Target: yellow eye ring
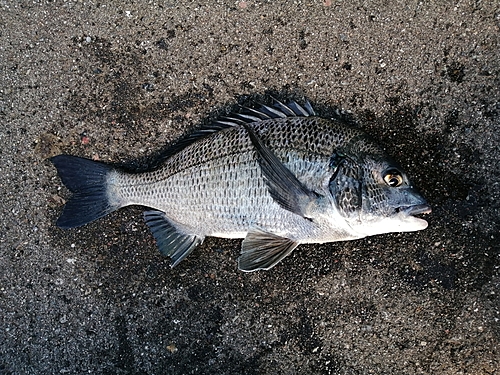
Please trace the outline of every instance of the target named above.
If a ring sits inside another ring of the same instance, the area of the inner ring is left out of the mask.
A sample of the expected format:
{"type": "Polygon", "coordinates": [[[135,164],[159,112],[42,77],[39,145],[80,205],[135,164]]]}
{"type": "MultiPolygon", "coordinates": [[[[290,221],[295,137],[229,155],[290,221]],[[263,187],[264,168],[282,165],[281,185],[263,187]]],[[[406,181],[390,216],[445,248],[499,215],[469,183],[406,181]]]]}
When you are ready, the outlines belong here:
{"type": "Polygon", "coordinates": [[[384,174],[383,178],[387,185],[391,187],[397,187],[401,186],[403,182],[403,178],[400,172],[396,170],[389,170],[384,174]]]}

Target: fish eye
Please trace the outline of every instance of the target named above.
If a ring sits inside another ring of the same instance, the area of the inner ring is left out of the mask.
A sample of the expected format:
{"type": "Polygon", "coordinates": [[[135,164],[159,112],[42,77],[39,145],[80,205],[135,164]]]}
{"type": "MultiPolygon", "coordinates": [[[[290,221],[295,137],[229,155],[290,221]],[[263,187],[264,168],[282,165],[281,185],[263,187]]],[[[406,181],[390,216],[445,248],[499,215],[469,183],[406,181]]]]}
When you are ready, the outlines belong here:
{"type": "Polygon", "coordinates": [[[386,183],[391,187],[397,187],[401,186],[403,182],[403,178],[401,174],[398,170],[392,169],[385,172],[384,173],[383,178],[386,183]]]}

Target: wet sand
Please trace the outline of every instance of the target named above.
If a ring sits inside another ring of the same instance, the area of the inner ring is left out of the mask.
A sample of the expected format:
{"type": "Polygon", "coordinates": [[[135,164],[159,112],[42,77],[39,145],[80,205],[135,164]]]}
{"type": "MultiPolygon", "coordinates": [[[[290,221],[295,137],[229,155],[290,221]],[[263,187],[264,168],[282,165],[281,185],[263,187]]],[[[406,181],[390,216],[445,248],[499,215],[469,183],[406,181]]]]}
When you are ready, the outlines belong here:
{"type": "Polygon", "coordinates": [[[0,3],[2,18],[0,22],[0,196],[0,374],[499,374],[500,306],[499,198],[500,194],[500,10],[498,2],[299,1],[276,4],[265,2],[53,2],[17,2],[0,3]],[[127,208],[82,228],[62,231],[54,224],[68,195],[47,158],[61,152],[141,167],[159,150],[203,124],[251,99],[264,100],[267,93],[282,98],[309,98],[320,115],[328,117],[341,107],[401,163],[433,207],[428,229],[418,233],[390,234],[352,242],[302,246],[271,271],[246,274],[236,268],[241,241],[209,238],[174,270],[158,252],[138,207],[127,208]]]}

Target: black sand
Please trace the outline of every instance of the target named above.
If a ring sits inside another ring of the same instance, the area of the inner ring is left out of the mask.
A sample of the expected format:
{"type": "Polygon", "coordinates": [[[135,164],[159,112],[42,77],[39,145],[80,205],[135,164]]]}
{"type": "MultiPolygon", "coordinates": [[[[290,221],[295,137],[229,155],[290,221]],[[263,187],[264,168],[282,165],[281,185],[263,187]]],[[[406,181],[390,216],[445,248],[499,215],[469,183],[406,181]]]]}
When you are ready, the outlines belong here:
{"type": "Polygon", "coordinates": [[[25,1],[1,3],[0,36],[0,374],[500,374],[500,304],[499,198],[500,194],[500,8],[497,1],[403,1],[346,2],[334,1],[291,1],[278,5],[267,2],[149,2],[25,1]],[[434,209],[424,232],[386,235],[358,241],[301,247],[271,271],[248,274],[237,271],[238,240],[209,239],[174,270],[159,254],[137,208],[129,208],[77,230],[64,231],[53,225],[68,195],[46,158],[62,152],[120,163],[147,157],[248,96],[269,92],[279,96],[307,96],[323,116],[331,115],[335,106],[351,111],[354,119],[404,165],[434,209]]]}

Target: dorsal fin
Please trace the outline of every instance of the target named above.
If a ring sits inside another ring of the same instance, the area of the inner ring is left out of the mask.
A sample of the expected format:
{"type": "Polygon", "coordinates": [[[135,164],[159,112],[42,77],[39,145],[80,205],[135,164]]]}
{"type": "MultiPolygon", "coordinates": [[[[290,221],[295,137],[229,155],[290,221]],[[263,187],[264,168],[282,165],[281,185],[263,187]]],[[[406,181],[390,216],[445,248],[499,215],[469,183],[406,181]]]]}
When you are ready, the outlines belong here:
{"type": "Polygon", "coordinates": [[[236,124],[233,122],[217,121],[208,126],[204,126],[187,135],[180,139],[175,143],[163,151],[160,156],[160,160],[164,160],[179,152],[188,146],[194,143],[199,140],[224,129],[234,127],[236,124]]]}
{"type": "Polygon", "coordinates": [[[288,107],[298,116],[306,116],[304,117],[312,116],[316,116],[317,114],[312,107],[311,103],[307,100],[304,103],[304,107],[303,107],[294,101],[288,103],[288,107]]]}
{"type": "MultiPolygon", "coordinates": [[[[231,113],[227,116],[223,116],[216,120],[208,126],[204,126],[181,139],[161,153],[159,158],[160,162],[183,150],[184,148],[209,135],[222,130],[244,124],[248,124],[276,118],[299,117],[303,117],[316,116],[316,113],[307,99],[302,106],[293,100],[286,105],[273,97],[274,102],[272,106],[262,105],[257,109],[248,107],[241,106],[242,111],[231,113]]],[[[156,163],[158,166],[160,163],[156,163]]]]}
{"type": "Polygon", "coordinates": [[[274,102],[272,106],[262,105],[257,109],[243,106],[241,106],[242,112],[232,113],[214,122],[213,125],[232,126],[236,126],[247,123],[253,123],[271,119],[294,117],[302,117],[317,116],[309,101],[304,102],[303,106],[294,101],[285,104],[274,98],[273,97],[274,102]]]}

